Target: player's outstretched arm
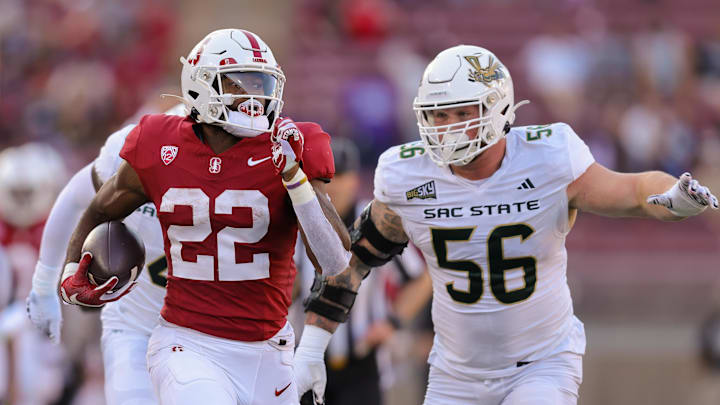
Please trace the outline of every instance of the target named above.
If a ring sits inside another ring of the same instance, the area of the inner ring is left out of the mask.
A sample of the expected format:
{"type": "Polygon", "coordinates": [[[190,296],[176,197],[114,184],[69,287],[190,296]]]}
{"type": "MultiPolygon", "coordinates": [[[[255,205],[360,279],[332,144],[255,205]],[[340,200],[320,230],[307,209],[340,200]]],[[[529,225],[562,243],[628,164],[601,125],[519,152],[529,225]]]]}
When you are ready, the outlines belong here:
{"type": "Polygon", "coordinates": [[[347,268],[337,275],[321,278],[317,277],[313,285],[312,293],[306,305],[307,311],[304,332],[295,355],[295,369],[298,392],[300,396],[312,389],[316,403],[322,403],[326,384],[326,374],[324,360],[324,353],[332,334],[340,323],[345,321],[362,281],[373,267],[388,261],[393,256],[399,253],[409,240],[402,227],[402,219],[385,204],[373,200],[361,217],[356,220],[353,231],[353,254],[347,268]]]}
{"type": "Polygon", "coordinates": [[[118,291],[111,295],[106,293],[113,288],[118,280],[114,277],[101,286],[97,287],[89,283],[85,274],[92,258],[89,254],[84,255],[81,261],[81,248],[85,239],[92,229],[101,223],[113,220],[123,219],[148,200],[142,185],[136,172],[129,164],[123,162],[115,175],[102,185],[88,207],[84,212],[70,239],[66,256],[65,267],[58,288],[61,298],[69,303],[88,306],[100,306],[107,302],[117,299],[129,290],[118,291]]]}
{"type": "MultiPolygon", "coordinates": [[[[325,278],[328,285],[345,289],[355,292],[359,289],[362,281],[374,266],[368,258],[361,259],[358,255],[359,247],[366,250],[373,256],[388,261],[398,252],[386,253],[372,243],[367,236],[363,235],[353,242],[353,252],[347,268],[339,274],[325,278]]],[[[369,219],[382,237],[393,244],[404,245],[409,241],[402,226],[402,218],[385,204],[374,199],[369,206],[370,215],[369,219]]],[[[334,332],[339,323],[318,314],[309,309],[307,313],[306,324],[320,327],[330,332],[334,332]]],[[[362,226],[363,219],[362,217],[355,220],[354,230],[359,230],[362,226]]],[[[332,305],[332,301],[323,300],[332,305]]]]}
{"type": "Polygon", "coordinates": [[[330,275],[336,274],[347,267],[349,258],[349,236],[341,219],[330,202],[323,182],[316,179],[309,181],[302,168],[305,143],[304,135],[292,120],[288,118],[277,118],[271,137],[271,152],[276,174],[280,174],[289,195],[301,229],[303,240],[308,249],[309,256],[314,265],[325,274],[330,275]]]}
{"type": "Polygon", "coordinates": [[[664,172],[656,171],[637,173],[621,173],[610,170],[597,163],[593,163],[586,172],[569,185],[567,191],[570,207],[606,216],[619,217],[649,217],[667,221],[677,221],[700,213],[710,206],[714,209],[718,208],[717,199],[708,188],[701,185],[687,173],[678,179],[664,172]]]}
{"type": "Polygon", "coordinates": [[[95,194],[91,172],[93,165],[89,165],[76,173],[60,193],[54,204],[44,228],[39,254],[32,281],[32,288],[26,301],[28,314],[33,324],[44,333],[55,343],[59,343],[62,319],[59,300],[56,291],[57,280],[63,267],[65,256],[64,249],[67,245],[70,238],[70,234],[95,194]]]}

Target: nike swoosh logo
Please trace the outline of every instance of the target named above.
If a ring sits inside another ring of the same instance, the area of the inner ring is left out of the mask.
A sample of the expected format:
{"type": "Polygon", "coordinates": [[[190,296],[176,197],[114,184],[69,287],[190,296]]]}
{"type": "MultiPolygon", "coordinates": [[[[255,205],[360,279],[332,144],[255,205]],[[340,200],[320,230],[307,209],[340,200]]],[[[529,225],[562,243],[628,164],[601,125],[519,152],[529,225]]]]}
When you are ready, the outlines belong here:
{"type": "Polygon", "coordinates": [[[281,395],[286,389],[290,387],[291,383],[288,383],[285,387],[278,391],[276,387],[275,391],[275,395],[276,397],[281,395]]]}
{"type": "Polygon", "coordinates": [[[257,160],[253,160],[253,158],[252,157],[248,158],[247,164],[251,167],[261,163],[271,158],[271,156],[267,156],[267,157],[257,160]]]}

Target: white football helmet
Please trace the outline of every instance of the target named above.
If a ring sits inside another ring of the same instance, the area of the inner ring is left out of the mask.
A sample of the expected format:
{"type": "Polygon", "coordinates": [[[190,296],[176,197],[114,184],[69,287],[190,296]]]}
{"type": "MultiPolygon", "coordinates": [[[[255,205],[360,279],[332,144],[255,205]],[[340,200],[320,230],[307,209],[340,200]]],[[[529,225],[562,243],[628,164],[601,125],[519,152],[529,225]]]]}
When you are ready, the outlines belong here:
{"type": "Polygon", "coordinates": [[[48,215],[55,199],[66,179],[66,168],[60,155],[51,146],[40,143],[29,143],[21,146],[8,148],[0,152],[0,216],[4,221],[17,227],[24,228],[40,222],[48,215]]]}
{"type": "Polygon", "coordinates": [[[267,44],[255,34],[248,31],[237,29],[222,29],[210,33],[192,49],[187,58],[180,57],[183,68],[181,74],[182,95],[191,110],[191,115],[199,122],[219,125],[236,136],[254,136],[271,130],[275,118],[279,116],[283,105],[282,97],[285,77],[267,44]],[[223,88],[223,78],[229,79],[235,87],[242,88],[246,94],[235,94],[223,88]],[[237,99],[246,100],[239,105],[236,111],[230,109],[237,99]]]}
{"type": "Polygon", "coordinates": [[[413,106],[416,113],[420,134],[430,158],[438,165],[464,165],[470,162],[480,153],[503,138],[508,131],[515,118],[515,109],[529,101],[524,101],[515,105],[512,80],[508,70],[492,52],[478,46],[460,45],[441,51],[425,70],[413,106]],[[479,118],[449,125],[434,125],[432,111],[477,104],[479,118]],[[473,133],[477,129],[477,137],[468,136],[468,132],[473,133]]]}

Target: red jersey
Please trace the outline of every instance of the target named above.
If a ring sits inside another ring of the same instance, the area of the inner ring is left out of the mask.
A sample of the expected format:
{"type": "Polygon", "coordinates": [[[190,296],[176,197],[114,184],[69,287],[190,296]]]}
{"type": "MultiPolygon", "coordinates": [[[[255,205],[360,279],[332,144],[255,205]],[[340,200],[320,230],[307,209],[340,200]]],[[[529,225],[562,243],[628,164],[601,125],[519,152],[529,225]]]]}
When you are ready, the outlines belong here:
{"type": "Polygon", "coordinates": [[[4,249],[11,265],[15,282],[14,299],[24,299],[30,291],[31,287],[33,271],[38,258],[42,235],[45,224],[45,218],[43,220],[30,226],[21,228],[0,220],[0,244],[4,249]]]}
{"type": "Polygon", "coordinates": [[[14,244],[26,244],[32,246],[35,250],[39,251],[43,231],[45,223],[45,218],[43,220],[28,227],[20,228],[0,220],[0,245],[5,246],[10,246],[14,244]]]}
{"type": "MultiPolygon", "coordinates": [[[[274,174],[269,133],[250,138],[243,138],[229,149],[217,155],[193,131],[194,121],[189,118],[163,115],[146,115],[128,136],[120,154],[136,171],[147,195],[155,204],[163,232],[169,271],[166,296],[161,315],[169,322],[215,336],[242,341],[256,341],[269,339],[285,324],[296,268],[292,260],[297,233],[297,219],[280,176],[274,174]]],[[[329,137],[316,123],[296,123],[305,136],[303,170],[309,178],[331,179],[335,171],[329,137]]]]}

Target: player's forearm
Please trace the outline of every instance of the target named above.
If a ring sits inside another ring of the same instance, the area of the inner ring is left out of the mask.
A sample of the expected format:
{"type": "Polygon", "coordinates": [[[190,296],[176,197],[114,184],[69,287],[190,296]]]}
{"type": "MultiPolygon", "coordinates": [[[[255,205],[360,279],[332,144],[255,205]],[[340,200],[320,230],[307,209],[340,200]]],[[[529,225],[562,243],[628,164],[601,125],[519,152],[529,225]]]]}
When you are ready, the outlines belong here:
{"type": "Polygon", "coordinates": [[[64,262],[66,250],[72,232],[82,214],[89,204],[95,194],[90,173],[92,166],[88,165],[75,174],[59,195],[50,213],[44,228],[38,261],[33,276],[33,290],[40,294],[52,294],[64,262]]]}
{"type": "MultiPolygon", "coordinates": [[[[311,182],[319,204],[325,217],[339,237],[345,250],[349,251],[350,247],[350,238],[347,229],[345,225],[332,204],[327,197],[321,181],[317,180],[312,180],[311,182]]],[[[298,164],[286,172],[282,174],[283,180],[288,185],[296,177],[298,172],[302,170],[298,164]]]]}
{"type": "MultiPolygon", "coordinates": [[[[348,267],[342,272],[334,276],[327,277],[328,284],[357,292],[363,280],[371,270],[371,267],[366,266],[353,256],[348,267]]],[[[305,324],[319,327],[332,333],[340,323],[308,310],[305,324]]],[[[327,304],[334,305],[334,303],[324,300],[327,304]]]]}
{"type": "Polygon", "coordinates": [[[635,198],[636,206],[635,210],[638,216],[648,217],[666,221],[679,221],[685,218],[676,216],[664,207],[655,205],[648,204],[646,201],[649,195],[664,193],[674,185],[678,179],[666,173],[659,171],[650,171],[637,174],[635,181],[635,198]]]}
{"type": "MultiPolygon", "coordinates": [[[[324,208],[320,201],[324,199],[324,192],[321,185],[315,182],[311,185],[303,171],[299,169],[291,179],[283,178],[283,183],[286,187],[303,234],[303,238],[308,248],[308,254],[313,262],[321,268],[323,273],[329,275],[337,274],[347,267],[350,255],[342,240],[341,236],[336,228],[331,223],[331,218],[339,217],[333,208],[328,202],[324,208]]],[[[343,229],[344,234],[348,240],[347,231],[343,229]]]]}
{"type": "Polygon", "coordinates": [[[328,198],[326,194],[321,192],[317,194],[318,201],[326,218],[340,239],[343,247],[346,251],[350,251],[350,237],[347,228],[340,217],[335,208],[328,198]]]}
{"type": "Polygon", "coordinates": [[[335,330],[336,330],[340,323],[329,319],[322,316],[311,311],[307,311],[306,316],[305,325],[309,325],[316,326],[333,334],[335,330]]]}
{"type": "Polygon", "coordinates": [[[82,245],[85,239],[92,229],[104,222],[123,219],[130,214],[137,208],[147,201],[147,197],[139,190],[125,186],[118,174],[109,179],[101,188],[83,214],[69,241],[67,250],[65,263],[78,262],[80,258],[82,245]]]}
{"type": "Polygon", "coordinates": [[[65,263],[74,262],[78,262],[80,258],[82,245],[85,239],[92,229],[104,222],[105,222],[115,219],[106,213],[100,211],[94,206],[92,205],[87,208],[81,217],[70,238],[67,249],[65,263]]]}

